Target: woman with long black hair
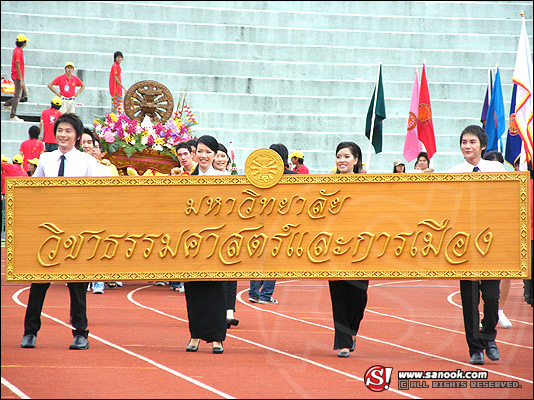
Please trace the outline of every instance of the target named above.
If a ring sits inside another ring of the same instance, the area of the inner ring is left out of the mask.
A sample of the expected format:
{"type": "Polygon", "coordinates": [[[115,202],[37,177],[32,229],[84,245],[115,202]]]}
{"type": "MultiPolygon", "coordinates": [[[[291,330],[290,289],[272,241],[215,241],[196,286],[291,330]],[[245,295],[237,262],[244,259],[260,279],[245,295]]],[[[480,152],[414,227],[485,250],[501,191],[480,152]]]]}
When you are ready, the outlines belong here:
{"type": "MultiPolygon", "coordinates": [[[[212,351],[216,354],[223,354],[223,342],[226,337],[227,324],[226,315],[226,302],[227,290],[225,281],[191,281],[184,283],[191,339],[185,351],[193,352],[197,351],[201,340],[212,343],[212,351]]],[[[197,166],[191,175],[207,176],[214,175],[226,175],[228,174],[217,170],[212,165],[219,146],[217,141],[213,136],[206,135],[199,137],[196,151],[198,162],[197,166]]]]}
{"type": "MultiPolygon", "coordinates": [[[[367,291],[369,280],[337,280],[335,281],[329,281],[329,286],[332,305],[335,333],[333,350],[339,350],[338,357],[346,358],[355,349],[355,338],[362,320],[367,301],[367,291]]],[[[337,146],[336,153],[336,173],[345,174],[363,173],[362,162],[362,153],[360,148],[355,142],[342,142],[337,146]]]]}

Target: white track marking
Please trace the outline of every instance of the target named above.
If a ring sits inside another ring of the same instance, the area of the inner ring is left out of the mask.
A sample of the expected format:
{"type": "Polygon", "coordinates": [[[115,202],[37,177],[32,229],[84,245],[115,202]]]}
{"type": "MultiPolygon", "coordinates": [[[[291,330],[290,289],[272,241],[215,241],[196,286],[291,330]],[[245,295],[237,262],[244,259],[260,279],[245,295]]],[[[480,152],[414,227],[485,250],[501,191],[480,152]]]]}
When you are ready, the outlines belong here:
{"type": "MultiPolygon", "coordinates": [[[[146,357],[129,350],[90,333],[89,337],[116,349],[150,364],[162,370],[170,373],[189,382],[224,398],[230,399],[234,399],[236,398],[205,384],[197,380],[159,363],[146,357]]],[[[41,315],[54,321],[72,330],[72,326],[60,320],[45,313],[42,313],[41,315]]],[[[13,301],[21,306],[26,307],[18,298],[19,294],[23,291],[29,289],[29,286],[16,292],[12,297],[13,301]]],[[[137,290],[153,286],[152,285],[138,288],[137,290]]]]}
{"type": "MultiPolygon", "coordinates": [[[[276,353],[296,359],[330,371],[336,373],[340,374],[359,381],[364,382],[364,379],[355,375],[336,369],[309,359],[294,355],[262,344],[227,333],[227,336],[237,340],[242,341],[251,345],[265,349],[276,353]]],[[[183,319],[154,308],[141,304],[133,299],[133,294],[138,291],[152,286],[145,286],[133,290],[128,293],[127,298],[134,304],[142,308],[153,311],[159,314],[184,322],[188,322],[188,320],[183,319]]],[[[400,391],[391,388],[388,390],[407,397],[419,399],[419,397],[400,391]]],[[[241,293],[249,289],[245,289],[241,293]]]]}
{"type": "MultiPolygon", "coordinates": [[[[364,336],[358,334],[358,337],[368,340],[391,346],[433,358],[438,358],[442,360],[473,368],[475,368],[514,379],[523,381],[527,383],[532,384],[534,381],[492,370],[467,363],[451,359],[434,354],[429,353],[399,345],[391,342],[388,342],[377,339],[364,336]]],[[[241,299],[241,295],[245,292],[248,292],[248,288],[238,293],[238,300],[243,304],[254,309],[274,314],[281,317],[322,328],[333,331],[334,327],[326,326],[320,324],[304,320],[274,311],[255,306],[241,299]]],[[[415,323],[417,321],[404,320],[406,321],[415,323]]]]}
{"type": "Polygon", "coordinates": [[[3,377],[1,377],[1,384],[5,386],[21,399],[30,399],[32,398],[28,396],[19,389],[14,385],[12,384],[3,377]]]}

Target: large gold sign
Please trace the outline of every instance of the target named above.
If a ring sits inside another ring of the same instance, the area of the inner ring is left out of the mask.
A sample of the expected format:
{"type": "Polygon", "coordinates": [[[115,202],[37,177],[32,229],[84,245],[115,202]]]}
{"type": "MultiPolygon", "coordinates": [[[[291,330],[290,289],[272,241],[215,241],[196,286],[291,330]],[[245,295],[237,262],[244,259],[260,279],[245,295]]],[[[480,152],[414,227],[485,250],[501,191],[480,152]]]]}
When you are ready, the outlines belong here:
{"type": "Polygon", "coordinates": [[[202,280],[277,279],[283,278],[320,279],[477,278],[482,279],[527,278],[530,270],[530,206],[528,173],[299,175],[282,175],[278,160],[265,149],[252,153],[246,163],[245,176],[190,177],[6,178],[6,280],[30,281],[202,280]]]}

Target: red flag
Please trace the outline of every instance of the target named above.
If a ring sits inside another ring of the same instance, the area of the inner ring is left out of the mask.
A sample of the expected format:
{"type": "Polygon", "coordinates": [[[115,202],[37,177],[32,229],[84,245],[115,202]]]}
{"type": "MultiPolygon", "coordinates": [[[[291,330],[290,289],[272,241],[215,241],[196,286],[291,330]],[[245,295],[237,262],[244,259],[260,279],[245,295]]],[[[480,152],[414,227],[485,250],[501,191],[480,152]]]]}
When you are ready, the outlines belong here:
{"type": "Polygon", "coordinates": [[[417,123],[418,135],[419,140],[424,144],[429,160],[436,152],[435,138],[432,120],[432,114],[425,68],[425,64],[423,64],[423,68],[421,80],[421,85],[419,95],[418,119],[417,123]]]}

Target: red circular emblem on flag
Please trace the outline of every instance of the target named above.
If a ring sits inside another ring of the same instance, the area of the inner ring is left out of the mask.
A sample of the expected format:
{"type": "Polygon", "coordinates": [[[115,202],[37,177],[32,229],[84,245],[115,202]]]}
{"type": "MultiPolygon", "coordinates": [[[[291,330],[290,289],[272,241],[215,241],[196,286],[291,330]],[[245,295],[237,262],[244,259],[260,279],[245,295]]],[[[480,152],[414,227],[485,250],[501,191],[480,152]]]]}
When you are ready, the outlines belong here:
{"type": "Polygon", "coordinates": [[[431,110],[429,105],[422,103],[419,105],[418,112],[418,119],[421,124],[425,125],[431,122],[432,114],[431,110]]]}
{"type": "Polygon", "coordinates": [[[409,115],[408,124],[407,130],[410,131],[414,129],[415,129],[417,122],[417,118],[414,113],[410,111],[409,115]]]}
{"type": "Polygon", "coordinates": [[[509,122],[508,127],[510,135],[514,136],[518,134],[518,130],[517,123],[515,117],[515,113],[512,113],[509,118],[509,122]]]}

